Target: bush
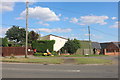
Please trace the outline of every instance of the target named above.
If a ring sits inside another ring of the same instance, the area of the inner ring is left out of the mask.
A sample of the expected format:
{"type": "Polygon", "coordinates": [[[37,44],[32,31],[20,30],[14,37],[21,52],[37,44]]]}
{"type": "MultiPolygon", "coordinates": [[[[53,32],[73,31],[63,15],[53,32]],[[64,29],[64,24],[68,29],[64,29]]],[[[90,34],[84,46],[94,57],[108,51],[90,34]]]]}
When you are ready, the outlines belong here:
{"type": "Polygon", "coordinates": [[[50,52],[53,54],[51,55],[58,55],[58,53],[54,51],[50,52]]]}
{"type": "Polygon", "coordinates": [[[48,48],[51,53],[53,50],[53,46],[55,42],[54,40],[39,40],[37,41],[33,41],[32,44],[32,48],[37,50],[37,52],[45,53],[48,48]]]}
{"type": "Polygon", "coordinates": [[[43,56],[43,53],[34,53],[34,56],[43,56]]]}
{"type": "Polygon", "coordinates": [[[75,39],[73,40],[69,40],[65,43],[64,47],[61,48],[61,52],[64,53],[68,53],[72,54],[76,53],[77,49],[80,48],[79,43],[79,41],[75,39]]]}

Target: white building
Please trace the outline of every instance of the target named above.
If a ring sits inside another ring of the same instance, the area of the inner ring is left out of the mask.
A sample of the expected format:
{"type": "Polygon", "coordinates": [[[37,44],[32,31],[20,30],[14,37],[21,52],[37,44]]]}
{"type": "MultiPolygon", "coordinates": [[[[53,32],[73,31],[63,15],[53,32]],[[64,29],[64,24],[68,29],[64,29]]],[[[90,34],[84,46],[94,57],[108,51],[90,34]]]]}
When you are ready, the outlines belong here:
{"type": "Polygon", "coordinates": [[[56,51],[60,50],[68,40],[68,39],[58,36],[50,34],[50,35],[45,36],[40,38],[40,40],[55,40],[55,44],[54,45],[53,50],[56,51]]]}

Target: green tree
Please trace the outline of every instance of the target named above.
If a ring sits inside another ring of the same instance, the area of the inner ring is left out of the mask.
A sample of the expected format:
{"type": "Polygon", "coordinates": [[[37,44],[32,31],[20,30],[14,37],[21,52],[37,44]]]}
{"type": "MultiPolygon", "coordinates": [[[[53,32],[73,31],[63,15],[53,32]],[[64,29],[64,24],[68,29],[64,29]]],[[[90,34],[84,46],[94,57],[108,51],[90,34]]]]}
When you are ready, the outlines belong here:
{"type": "Polygon", "coordinates": [[[64,52],[65,52],[66,49],[66,53],[67,52],[71,54],[73,54],[78,50],[76,49],[80,48],[79,43],[79,41],[75,39],[73,40],[67,39],[69,40],[65,43],[64,47],[62,47],[61,51],[64,52]]]}
{"type": "Polygon", "coordinates": [[[2,38],[2,46],[4,47],[8,47],[8,39],[6,38],[2,38]]]}
{"type": "Polygon", "coordinates": [[[6,36],[9,40],[13,41],[13,40],[17,43],[21,43],[25,41],[26,32],[24,28],[20,28],[19,26],[13,26],[12,28],[8,29],[7,33],[6,31],[6,36]]]}
{"type": "Polygon", "coordinates": [[[31,41],[35,41],[39,38],[39,34],[33,31],[30,31],[28,35],[28,42],[31,43],[33,42],[31,41]]]}

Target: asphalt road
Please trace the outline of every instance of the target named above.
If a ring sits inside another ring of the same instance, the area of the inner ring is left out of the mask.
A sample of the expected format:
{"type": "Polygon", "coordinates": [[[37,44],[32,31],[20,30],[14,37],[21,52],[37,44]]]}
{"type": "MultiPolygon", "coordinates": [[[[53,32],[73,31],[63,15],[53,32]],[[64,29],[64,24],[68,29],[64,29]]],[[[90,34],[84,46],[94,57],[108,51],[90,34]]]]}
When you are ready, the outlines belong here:
{"type": "Polygon", "coordinates": [[[50,65],[34,64],[25,64],[19,63],[21,64],[16,63],[18,64],[13,63],[7,64],[9,63],[3,63],[2,66],[2,77],[5,78],[117,78],[118,76],[118,66],[117,64],[111,65],[70,65],[72,64],[64,65],[65,64],[59,65],[50,65]]]}

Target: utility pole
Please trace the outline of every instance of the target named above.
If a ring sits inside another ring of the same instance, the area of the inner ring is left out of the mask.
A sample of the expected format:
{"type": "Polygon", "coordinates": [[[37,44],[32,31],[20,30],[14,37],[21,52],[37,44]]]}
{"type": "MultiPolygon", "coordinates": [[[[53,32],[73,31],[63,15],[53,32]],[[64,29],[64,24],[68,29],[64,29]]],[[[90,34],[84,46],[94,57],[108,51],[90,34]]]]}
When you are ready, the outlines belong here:
{"type": "Polygon", "coordinates": [[[91,33],[90,32],[90,26],[88,26],[88,30],[89,38],[89,51],[91,55],[91,38],[90,40],[91,36],[90,38],[91,33]]]}
{"type": "Polygon", "coordinates": [[[40,30],[39,32],[39,40],[41,40],[40,37],[41,39],[40,30]]]}
{"type": "Polygon", "coordinates": [[[26,0],[26,47],[25,58],[27,58],[28,50],[28,0],[26,0]]]}

